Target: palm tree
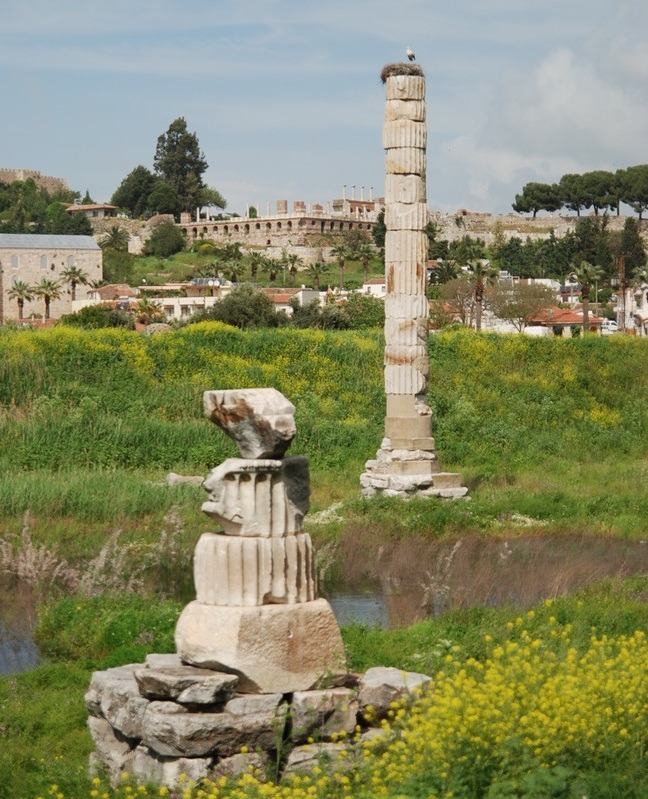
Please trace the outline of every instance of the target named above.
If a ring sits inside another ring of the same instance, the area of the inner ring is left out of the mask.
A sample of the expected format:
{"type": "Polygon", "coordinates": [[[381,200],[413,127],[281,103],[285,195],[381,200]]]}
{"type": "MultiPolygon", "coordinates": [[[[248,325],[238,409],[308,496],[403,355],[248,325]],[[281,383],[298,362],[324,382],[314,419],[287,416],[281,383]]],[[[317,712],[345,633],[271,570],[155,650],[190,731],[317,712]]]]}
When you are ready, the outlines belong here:
{"type": "Polygon", "coordinates": [[[375,251],[373,247],[366,242],[358,247],[356,254],[362,264],[363,272],[363,282],[367,282],[368,276],[368,267],[370,260],[375,256],[375,251]]]}
{"type": "Polygon", "coordinates": [[[339,269],[340,281],[340,289],[344,290],[344,273],[345,263],[349,255],[347,247],[343,244],[339,244],[331,249],[331,253],[337,261],[339,269]]]}
{"type": "Polygon", "coordinates": [[[311,274],[313,278],[313,283],[315,291],[319,291],[320,287],[320,277],[328,271],[328,265],[324,263],[320,262],[319,263],[309,264],[308,269],[311,274]]]}
{"type": "Polygon", "coordinates": [[[251,278],[252,282],[256,282],[256,279],[259,267],[263,264],[263,257],[260,253],[256,252],[252,252],[249,257],[250,273],[251,278]]]}
{"type": "Polygon", "coordinates": [[[486,282],[492,284],[497,276],[498,270],[482,259],[476,259],[468,263],[473,274],[474,282],[475,314],[475,330],[480,332],[483,301],[486,282]]]}
{"type": "Polygon", "coordinates": [[[160,306],[157,302],[148,297],[144,297],[139,300],[136,309],[136,313],[138,321],[148,326],[150,323],[158,321],[164,321],[164,315],[160,306]]]}
{"type": "Polygon", "coordinates": [[[455,261],[450,261],[447,260],[440,262],[440,265],[432,270],[429,282],[441,285],[459,277],[459,269],[455,261]]]}
{"type": "Polygon", "coordinates": [[[582,261],[579,265],[573,267],[573,276],[577,282],[581,284],[581,295],[583,310],[583,335],[587,332],[589,321],[589,297],[592,283],[595,283],[603,277],[604,273],[603,269],[599,265],[594,265],[586,261],[582,261]]]}
{"type": "Polygon", "coordinates": [[[113,225],[105,236],[101,239],[100,246],[104,249],[108,249],[120,252],[128,252],[129,235],[127,231],[117,225],[113,225]]]}
{"type": "Polygon", "coordinates": [[[24,305],[26,301],[31,301],[34,295],[34,288],[19,280],[17,280],[9,291],[7,296],[11,300],[16,300],[18,305],[18,319],[22,321],[23,315],[24,305]]]}
{"type": "Polygon", "coordinates": [[[287,256],[287,261],[290,265],[289,272],[292,284],[294,284],[295,279],[298,269],[303,263],[303,259],[296,254],[292,253],[287,256]]]}
{"type": "Polygon", "coordinates": [[[88,275],[75,265],[70,265],[61,273],[63,278],[70,284],[70,290],[72,302],[76,299],[76,287],[78,284],[87,285],[88,281],[88,275]]]}
{"type": "Polygon", "coordinates": [[[280,267],[280,262],[276,259],[268,257],[265,257],[262,265],[263,271],[268,272],[270,284],[274,284],[280,267]]]}
{"type": "Polygon", "coordinates": [[[61,285],[59,281],[55,281],[48,278],[42,278],[40,282],[35,286],[33,288],[34,295],[44,300],[45,308],[44,320],[50,319],[50,305],[52,300],[57,300],[61,295],[61,285]]]}

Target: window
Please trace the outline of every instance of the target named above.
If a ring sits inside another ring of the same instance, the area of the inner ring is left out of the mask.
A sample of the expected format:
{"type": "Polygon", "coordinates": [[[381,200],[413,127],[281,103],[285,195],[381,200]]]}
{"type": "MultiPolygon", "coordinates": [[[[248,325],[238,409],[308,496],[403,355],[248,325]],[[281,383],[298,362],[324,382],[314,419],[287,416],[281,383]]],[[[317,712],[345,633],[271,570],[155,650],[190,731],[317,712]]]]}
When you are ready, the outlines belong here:
{"type": "Polygon", "coordinates": [[[67,258],[67,267],[70,268],[74,266],[75,266],[75,256],[70,254],[67,258]]]}
{"type": "Polygon", "coordinates": [[[20,265],[19,258],[19,256],[15,254],[11,256],[11,267],[14,269],[18,269],[20,265]]]}

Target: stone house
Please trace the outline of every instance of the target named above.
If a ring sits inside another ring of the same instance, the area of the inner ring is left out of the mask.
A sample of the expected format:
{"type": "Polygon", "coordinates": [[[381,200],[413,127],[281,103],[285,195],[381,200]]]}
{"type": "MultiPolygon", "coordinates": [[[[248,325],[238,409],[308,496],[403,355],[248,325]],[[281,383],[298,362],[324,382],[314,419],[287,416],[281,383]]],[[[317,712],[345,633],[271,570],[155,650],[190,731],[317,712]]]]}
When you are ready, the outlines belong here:
{"type": "Polygon", "coordinates": [[[65,209],[70,215],[80,214],[92,219],[115,218],[117,211],[117,206],[106,204],[71,204],[65,209]]]}
{"type": "MultiPolygon", "coordinates": [[[[56,318],[73,311],[71,288],[63,273],[71,267],[76,267],[85,275],[87,280],[94,282],[101,280],[103,276],[101,248],[91,236],[24,234],[0,234],[0,322],[19,319],[18,302],[8,296],[13,286],[19,281],[32,287],[37,285],[44,278],[58,282],[61,287],[60,297],[51,301],[50,316],[56,318]]],[[[24,303],[23,319],[40,318],[44,315],[44,299],[37,297],[24,303]]],[[[80,283],[76,287],[76,299],[84,299],[92,289],[87,285],[80,283]]]]}

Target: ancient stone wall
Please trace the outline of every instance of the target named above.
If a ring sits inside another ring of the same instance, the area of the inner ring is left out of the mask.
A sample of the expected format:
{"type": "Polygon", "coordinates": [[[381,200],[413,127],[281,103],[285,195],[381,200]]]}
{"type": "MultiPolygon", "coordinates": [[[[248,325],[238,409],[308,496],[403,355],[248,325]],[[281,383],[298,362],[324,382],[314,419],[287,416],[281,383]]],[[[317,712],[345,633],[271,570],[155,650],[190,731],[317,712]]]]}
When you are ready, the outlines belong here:
{"type": "Polygon", "coordinates": [[[0,182],[5,183],[10,183],[16,181],[24,181],[30,178],[40,187],[44,189],[51,194],[55,194],[61,192],[70,190],[68,184],[64,179],[50,176],[42,175],[38,170],[0,168],[0,182]]]}

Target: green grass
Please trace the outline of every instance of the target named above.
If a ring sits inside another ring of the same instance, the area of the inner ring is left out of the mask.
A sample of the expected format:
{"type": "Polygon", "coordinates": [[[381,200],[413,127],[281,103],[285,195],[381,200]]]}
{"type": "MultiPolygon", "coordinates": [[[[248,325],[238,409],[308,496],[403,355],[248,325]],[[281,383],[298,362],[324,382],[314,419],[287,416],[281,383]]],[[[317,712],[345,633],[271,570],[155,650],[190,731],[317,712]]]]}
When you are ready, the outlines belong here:
{"type": "MultiPolygon", "coordinates": [[[[69,597],[42,608],[37,636],[43,652],[50,660],[32,672],[0,679],[0,724],[4,740],[0,752],[0,798],[22,799],[47,796],[52,784],[68,799],[88,797],[91,786],[85,769],[91,746],[85,727],[87,713],[82,699],[93,669],[142,660],[148,652],[173,651],[173,628],[180,609],[179,603],[167,601],[151,602],[143,597],[105,595],[101,597],[69,597]]],[[[493,609],[477,608],[467,612],[453,613],[400,630],[378,630],[362,627],[342,629],[351,669],[363,670],[374,665],[388,665],[434,674],[442,667],[448,654],[458,659],[473,657],[482,662],[495,645],[520,636],[525,629],[531,637],[542,636],[550,642],[549,630],[570,625],[570,643],[579,653],[588,648],[594,627],[598,635],[615,636],[648,629],[648,577],[642,576],[622,581],[607,581],[547,605],[542,603],[523,616],[508,608],[493,609]]],[[[507,793],[501,796],[542,797],[555,794],[507,793]]],[[[523,780],[524,768],[518,772],[513,768],[506,778],[523,780]]],[[[557,636],[552,646],[559,653],[567,644],[557,636]]],[[[603,791],[606,775],[598,774],[603,791]]],[[[626,766],[633,771],[639,764],[633,761],[626,766]]]]}
{"type": "Polygon", "coordinates": [[[344,527],[375,527],[381,535],[441,537],[473,532],[486,535],[518,532],[505,521],[514,512],[542,522],[544,532],[601,534],[636,538],[644,536],[648,450],[648,342],[619,337],[561,340],[450,331],[430,338],[430,400],[435,412],[435,435],[443,468],[462,472],[470,489],[471,503],[364,503],[358,500],[358,476],[381,442],[384,410],[380,332],[279,330],[240,331],[217,323],[202,323],[152,338],[125,331],[88,331],[60,328],[44,332],[0,330],[0,519],[5,530],[17,528],[23,511],[30,509],[40,530],[50,521],[58,529],[86,524],[90,539],[102,539],[91,531],[111,525],[157,524],[172,505],[178,508],[184,524],[194,529],[202,492],[198,489],[170,491],[160,485],[168,471],[200,475],[236,452],[234,445],[202,416],[201,392],[209,388],[274,386],[295,402],[298,433],[291,451],[311,456],[314,511],[344,500],[344,524],[317,528],[319,537],[336,537],[344,527]]]}
{"type": "MultiPolygon", "coordinates": [[[[166,258],[154,256],[139,256],[134,260],[133,285],[141,285],[143,277],[148,285],[159,285],[171,282],[183,282],[195,276],[195,271],[208,264],[217,262],[214,255],[184,251],[166,258]]],[[[348,261],[345,266],[344,274],[345,284],[358,287],[362,285],[364,278],[362,266],[359,261],[348,261]]],[[[261,286],[293,286],[287,269],[284,274],[280,268],[275,282],[270,282],[268,273],[259,269],[254,282],[261,286]]],[[[339,282],[339,269],[337,263],[330,263],[328,270],[320,279],[320,289],[325,290],[327,285],[337,286],[339,282]]],[[[307,269],[299,269],[293,284],[298,287],[304,284],[309,287],[313,286],[312,276],[307,269]]],[[[376,260],[369,265],[368,278],[384,276],[384,265],[376,260]]],[[[238,271],[239,281],[251,280],[248,259],[244,258],[238,271]]],[[[221,273],[224,277],[228,277],[230,268],[226,265],[219,266],[221,273]]]]}

